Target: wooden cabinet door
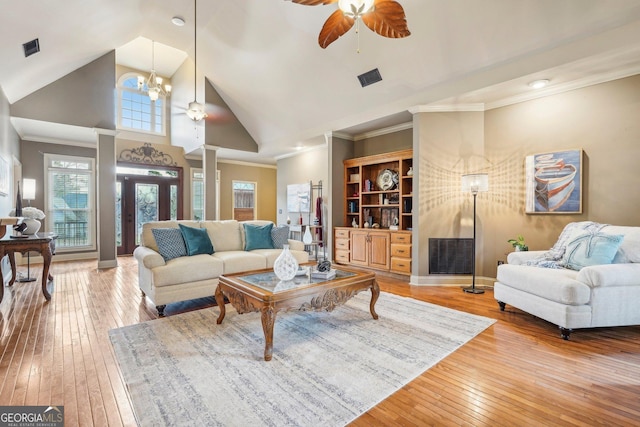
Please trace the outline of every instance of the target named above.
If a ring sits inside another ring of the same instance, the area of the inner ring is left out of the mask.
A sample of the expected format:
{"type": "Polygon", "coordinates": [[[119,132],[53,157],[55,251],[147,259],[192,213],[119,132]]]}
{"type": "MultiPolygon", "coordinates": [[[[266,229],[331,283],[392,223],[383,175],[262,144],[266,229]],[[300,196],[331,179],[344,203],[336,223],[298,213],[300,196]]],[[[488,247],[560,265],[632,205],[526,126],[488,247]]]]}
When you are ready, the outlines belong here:
{"type": "Polygon", "coordinates": [[[369,259],[368,254],[368,239],[369,233],[366,231],[360,231],[353,230],[351,233],[351,264],[357,265],[368,266],[369,259]]]}
{"type": "Polygon", "coordinates": [[[389,233],[383,232],[378,233],[376,232],[369,232],[369,243],[370,247],[369,254],[369,266],[375,268],[388,270],[390,267],[390,254],[389,250],[390,246],[390,238],[389,233]]]}

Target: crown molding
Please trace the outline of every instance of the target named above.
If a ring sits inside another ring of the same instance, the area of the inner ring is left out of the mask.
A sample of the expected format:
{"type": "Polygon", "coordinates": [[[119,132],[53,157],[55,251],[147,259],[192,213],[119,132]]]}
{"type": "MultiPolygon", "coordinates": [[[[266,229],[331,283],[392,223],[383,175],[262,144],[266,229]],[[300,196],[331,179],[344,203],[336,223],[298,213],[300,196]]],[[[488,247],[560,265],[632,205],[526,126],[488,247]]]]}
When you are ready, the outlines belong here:
{"type": "Polygon", "coordinates": [[[119,131],[114,129],[97,128],[93,128],[93,131],[98,135],[103,135],[114,136],[114,137],[118,135],[119,131]]]}
{"type": "Polygon", "coordinates": [[[25,135],[21,137],[22,140],[34,142],[54,144],[71,146],[97,149],[97,142],[76,141],[59,139],[57,138],[46,137],[35,135],[25,135]]]}
{"type": "Polygon", "coordinates": [[[369,132],[367,132],[354,136],[354,141],[358,141],[375,137],[397,132],[404,130],[411,129],[413,128],[413,122],[408,122],[395,125],[384,128],[379,129],[369,132]]]}
{"type": "Polygon", "coordinates": [[[350,141],[355,141],[354,136],[341,132],[329,132],[331,133],[327,133],[332,137],[335,137],[350,141]]]}
{"type": "Polygon", "coordinates": [[[253,167],[258,167],[270,169],[277,169],[277,166],[268,164],[250,162],[246,161],[232,160],[222,159],[218,159],[217,162],[218,163],[232,164],[237,165],[253,167]]]}
{"type": "Polygon", "coordinates": [[[494,109],[532,100],[563,93],[628,77],[639,74],[640,70],[637,66],[631,66],[614,70],[608,73],[600,74],[596,76],[590,76],[572,81],[567,83],[548,86],[548,87],[541,90],[528,92],[500,99],[486,104],[486,110],[494,109]]]}
{"type": "Polygon", "coordinates": [[[328,145],[325,142],[324,144],[316,145],[306,148],[301,149],[291,153],[288,153],[274,157],[276,161],[287,158],[293,157],[309,152],[321,149],[327,148],[328,145]]]}
{"type": "Polygon", "coordinates": [[[432,105],[420,105],[413,107],[411,107],[408,111],[413,114],[419,113],[442,112],[482,112],[486,110],[485,103],[471,103],[469,104],[453,104],[449,105],[445,104],[440,105],[436,104],[432,105]]]}

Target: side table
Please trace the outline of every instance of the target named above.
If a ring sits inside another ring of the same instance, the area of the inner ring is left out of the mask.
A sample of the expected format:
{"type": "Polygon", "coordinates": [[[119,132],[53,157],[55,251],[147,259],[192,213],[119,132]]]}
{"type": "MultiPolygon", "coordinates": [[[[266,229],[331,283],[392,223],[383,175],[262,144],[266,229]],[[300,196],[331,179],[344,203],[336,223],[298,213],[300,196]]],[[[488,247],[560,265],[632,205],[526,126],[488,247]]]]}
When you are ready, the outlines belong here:
{"type": "MultiPolygon", "coordinates": [[[[48,302],[52,298],[47,288],[48,281],[53,280],[53,276],[49,272],[52,256],[55,252],[55,239],[57,239],[57,234],[50,232],[41,232],[33,235],[25,236],[18,238],[13,238],[8,233],[0,239],[0,260],[6,255],[8,255],[12,271],[12,278],[7,286],[12,286],[16,280],[16,275],[15,252],[21,253],[30,251],[39,252],[43,258],[43,270],[41,283],[43,295],[48,302]]],[[[4,286],[0,286],[0,303],[4,295],[4,286]]]]}

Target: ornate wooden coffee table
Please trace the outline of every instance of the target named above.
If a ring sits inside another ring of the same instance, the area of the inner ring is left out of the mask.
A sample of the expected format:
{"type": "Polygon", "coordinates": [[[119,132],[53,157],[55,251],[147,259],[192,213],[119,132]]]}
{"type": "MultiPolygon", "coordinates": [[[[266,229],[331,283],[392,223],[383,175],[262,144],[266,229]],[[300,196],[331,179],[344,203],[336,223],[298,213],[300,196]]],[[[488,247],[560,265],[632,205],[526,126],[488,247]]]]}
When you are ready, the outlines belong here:
{"type": "Polygon", "coordinates": [[[264,359],[268,361],[272,359],[273,343],[273,330],[277,313],[281,311],[299,310],[304,311],[311,310],[318,311],[322,310],[331,311],[338,306],[343,304],[359,292],[367,289],[371,290],[370,312],[374,319],[379,319],[374,308],[380,292],[374,273],[357,271],[341,267],[337,271],[336,277],[331,280],[311,278],[307,275],[298,276],[289,282],[280,282],[271,269],[220,276],[215,295],[220,311],[216,324],[221,324],[225,316],[224,295],[239,313],[260,312],[265,339],[264,359]]]}

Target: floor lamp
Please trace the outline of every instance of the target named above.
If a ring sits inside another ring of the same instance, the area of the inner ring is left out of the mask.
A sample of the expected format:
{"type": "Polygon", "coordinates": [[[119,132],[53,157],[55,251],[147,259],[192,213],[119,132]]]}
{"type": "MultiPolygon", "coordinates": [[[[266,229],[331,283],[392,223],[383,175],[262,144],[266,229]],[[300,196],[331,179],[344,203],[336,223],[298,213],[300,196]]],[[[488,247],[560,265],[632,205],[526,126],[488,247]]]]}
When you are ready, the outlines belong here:
{"type": "Polygon", "coordinates": [[[485,291],[475,287],[476,269],[476,213],[476,200],[478,192],[484,192],[488,191],[488,174],[467,174],[462,176],[461,184],[463,192],[470,192],[473,196],[473,236],[472,259],[472,287],[463,288],[464,292],[476,294],[481,294],[485,291]]]}
{"type": "MultiPolygon", "coordinates": [[[[23,193],[22,198],[28,201],[28,206],[30,206],[30,202],[35,199],[36,187],[36,179],[23,178],[23,193]]],[[[36,281],[36,278],[30,276],[30,252],[27,252],[27,276],[16,280],[19,282],[31,282],[36,281]]]]}

